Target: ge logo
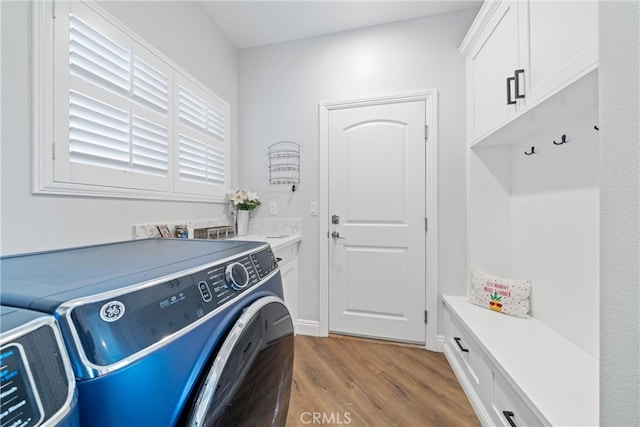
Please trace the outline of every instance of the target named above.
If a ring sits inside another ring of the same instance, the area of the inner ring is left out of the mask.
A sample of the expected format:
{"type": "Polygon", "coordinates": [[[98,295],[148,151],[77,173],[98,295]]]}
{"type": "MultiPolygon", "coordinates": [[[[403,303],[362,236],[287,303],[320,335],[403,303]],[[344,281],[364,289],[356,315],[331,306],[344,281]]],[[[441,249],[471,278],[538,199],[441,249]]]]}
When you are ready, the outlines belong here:
{"type": "Polygon", "coordinates": [[[124,315],[125,311],[125,305],[118,301],[112,301],[105,304],[101,307],[100,314],[101,319],[106,322],[114,322],[120,319],[124,315]]]}

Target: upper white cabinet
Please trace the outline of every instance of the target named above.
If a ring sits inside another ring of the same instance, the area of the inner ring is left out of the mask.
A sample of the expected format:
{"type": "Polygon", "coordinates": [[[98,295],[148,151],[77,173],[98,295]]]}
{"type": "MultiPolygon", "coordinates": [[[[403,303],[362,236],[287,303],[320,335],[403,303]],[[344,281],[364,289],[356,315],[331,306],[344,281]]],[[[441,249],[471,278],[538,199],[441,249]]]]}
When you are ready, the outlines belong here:
{"type": "Polygon", "coordinates": [[[598,26],[597,1],[545,1],[527,0],[520,3],[523,35],[521,39],[525,73],[524,78],[526,87],[524,101],[527,107],[534,105],[594,69],[598,62],[598,26]]]}
{"type": "Polygon", "coordinates": [[[466,57],[467,113],[467,131],[468,139],[474,140],[514,118],[516,114],[515,87],[515,72],[520,66],[518,35],[519,29],[518,4],[514,2],[489,2],[484,4],[461,48],[466,57]],[[507,99],[508,94],[511,99],[507,99]]]}
{"type": "Polygon", "coordinates": [[[463,42],[460,48],[466,59],[467,110],[467,141],[472,144],[490,135],[518,117],[537,106],[597,67],[598,59],[597,46],[597,3],[588,1],[539,1],[531,0],[503,1],[498,0],[485,2],[463,42]]]}

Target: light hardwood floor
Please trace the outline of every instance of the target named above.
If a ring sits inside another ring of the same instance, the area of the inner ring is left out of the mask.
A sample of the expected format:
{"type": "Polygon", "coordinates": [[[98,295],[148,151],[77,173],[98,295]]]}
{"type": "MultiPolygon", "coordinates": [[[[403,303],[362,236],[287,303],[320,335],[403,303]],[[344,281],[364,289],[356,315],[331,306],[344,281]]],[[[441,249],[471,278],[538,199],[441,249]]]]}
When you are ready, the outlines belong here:
{"type": "Polygon", "coordinates": [[[481,425],[443,354],[431,352],[416,347],[333,335],[327,338],[295,336],[295,347],[294,378],[287,422],[287,426],[395,426],[404,427],[433,426],[476,426],[481,425]]]}

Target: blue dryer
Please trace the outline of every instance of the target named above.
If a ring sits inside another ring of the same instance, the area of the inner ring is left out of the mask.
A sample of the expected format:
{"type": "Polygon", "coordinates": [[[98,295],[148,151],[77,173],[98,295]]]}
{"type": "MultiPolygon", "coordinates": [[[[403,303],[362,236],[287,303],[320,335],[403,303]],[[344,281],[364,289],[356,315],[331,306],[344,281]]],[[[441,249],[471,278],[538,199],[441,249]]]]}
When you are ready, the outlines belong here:
{"type": "Polygon", "coordinates": [[[55,317],[17,308],[0,306],[0,427],[17,426],[27,427],[38,426],[79,426],[79,421],[75,383],[69,359],[55,317]]]}
{"type": "Polygon", "coordinates": [[[278,266],[268,243],[177,239],[147,239],[0,258],[2,303],[52,314],[58,318],[71,359],[77,385],[82,426],[162,426],[181,425],[204,426],[285,425],[293,372],[293,324],[283,301],[282,283],[278,266]]]}

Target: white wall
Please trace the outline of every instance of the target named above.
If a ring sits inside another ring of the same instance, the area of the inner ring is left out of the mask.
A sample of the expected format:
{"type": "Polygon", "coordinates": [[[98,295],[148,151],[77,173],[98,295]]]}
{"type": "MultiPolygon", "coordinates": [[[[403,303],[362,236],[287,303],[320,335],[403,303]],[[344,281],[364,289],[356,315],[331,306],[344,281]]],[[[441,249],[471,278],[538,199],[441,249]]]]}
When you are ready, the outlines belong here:
{"type": "Polygon", "coordinates": [[[600,43],[600,85],[601,217],[600,334],[601,338],[600,407],[600,424],[604,426],[640,426],[640,219],[639,187],[640,175],[640,2],[604,1],[599,3],[600,43]]]}
{"type": "MultiPolygon", "coordinates": [[[[205,203],[188,203],[70,197],[38,196],[31,195],[32,90],[31,71],[31,2],[2,1],[2,70],[1,211],[0,252],[6,254],[130,239],[132,235],[132,225],[139,223],[170,222],[223,216],[225,206],[205,203]]],[[[236,51],[198,4],[190,2],[115,2],[101,3],[109,13],[131,28],[144,39],[231,104],[232,108],[231,129],[231,143],[235,149],[237,122],[237,74],[236,51]]]]}
{"type": "Polygon", "coordinates": [[[496,275],[532,281],[531,308],[529,314],[594,357],[599,357],[599,204],[599,155],[598,132],[592,127],[598,123],[598,106],[592,106],[554,125],[539,129],[534,133],[508,146],[473,148],[470,153],[470,266],[496,275]],[[563,134],[567,135],[567,144],[554,145],[553,141],[560,142],[563,134]],[[535,145],[535,154],[529,156],[525,154],[535,145]]]}
{"type": "Polygon", "coordinates": [[[599,357],[599,200],[599,157],[598,132],[592,127],[598,124],[598,106],[580,112],[569,118],[521,141],[512,147],[512,190],[511,205],[512,273],[514,277],[532,279],[531,315],[594,357],[599,357]],[[553,141],[559,142],[562,134],[567,134],[568,143],[558,146],[554,145],[553,141]],[[529,156],[523,154],[532,146],[536,146],[536,154],[529,156]]]}
{"type": "Polygon", "coordinates": [[[303,217],[303,240],[300,252],[299,318],[318,321],[318,264],[319,222],[328,219],[309,216],[309,203],[319,200],[318,166],[318,105],[323,102],[435,89],[439,91],[439,242],[439,284],[441,293],[464,294],[466,275],[465,258],[461,249],[465,247],[465,204],[464,63],[458,47],[478,9],[468,9],[458,12],[296,41],[240,50],[238,56],[239,78],[239,133],[240,147],[239,182],[260,194],[264,203],[256,215],[268,216],[268,201],[278,201],[278,217],[303,217]],[[301,181],[298,191],[292,193],[289,187],[268,186],[267,146],[281,140],[292,140],[301,144],[301,181]]]}

